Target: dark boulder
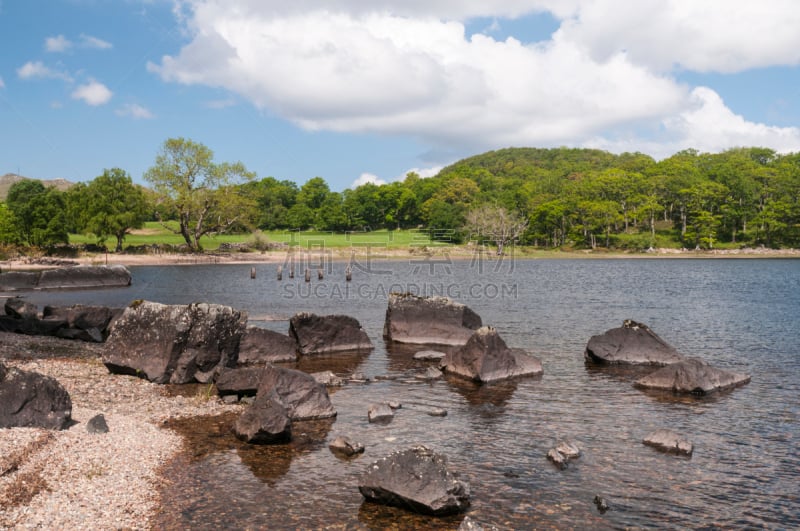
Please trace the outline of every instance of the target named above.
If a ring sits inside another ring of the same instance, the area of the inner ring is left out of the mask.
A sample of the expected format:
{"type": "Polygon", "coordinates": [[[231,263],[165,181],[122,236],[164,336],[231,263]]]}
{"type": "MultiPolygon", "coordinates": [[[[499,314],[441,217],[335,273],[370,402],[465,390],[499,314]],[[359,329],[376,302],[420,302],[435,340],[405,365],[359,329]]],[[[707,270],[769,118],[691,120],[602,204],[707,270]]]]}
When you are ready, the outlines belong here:
{"type": "Polygon", "coordinates": [[[634,384],[637,388],[668,391],[680,394],[688,394],[703,395],[743,385],[749,383],[751,376],[741,373],[735,373],[715,368],[703,361],[695,358],[690,358],[683,361],[669,365],[637,380],[634,384]]]}
{"type": "Polygon", "coordinates": [[[57,320],[66,322],[66,329],[59,332],[59,337],[74,339],[80,339],[88,341],[103,342],[108,335],[110,327],[117,318],[123,314],[123,309],[100,306],[74,305],[67,307],[56,307],[47,305],[43,310],[43,318],[47,320],[57,320]]]}
{"type": "Polygon", "coordinates": [[[418,446],[407,450],[395,452],[371,464],[359,482],[359,490],[366,499],[372,502],[404,508],[418,513],[434,515],[444,515],[464,512],[470,505],[470,489],[468,484],[459,480],[447,467],[446,459],[423,446],[418,446]]]}
{"type": "Polygon", "coordinates": [[[246,313],[225,306],[208,304],[170,305],[144,301],[136,301],[128,307],[112,326],[103,357],[103,361],[111,373],[130,374],[140,376],[157,383],[185,383],[198,382],[205,383],[213,380],[223,368],[235,365],[239,341],[245,329],[246,313]]]}
{"type": "Polygon", "coordinates": [[[311,420],[335,417],[337,413],[331,402],[325,385],[319,383],[309,374],[296,370],[267,365],[264,369],[258,391],[257,396],[276,392],[287,409],[289,417],[293,420],[311,420]]]}
{"type": "Polygon", "coordinates": [[[8,316],[15,319],[38,319],[38,307],[31,303],[25,301],[17,296],[6,300],[4,307],[5,313],[8,316]]]}
{"type": "Polygon", "coordinates": [[[418,344],[463,345],[468,341],[474,331],[482,326],[481,318],[467,306],[445,297],[422,297],[407,293],[402,294],[392,292],[389,297],[384,326],[384,338],[389,341],[418,344]]]}
{"type": "Polygon", "coordinates": [[[466,378],[476,382],[490,382],[517,377],[538,375],[543,372],[541,361],[519,349],[509,349],[505,343],[494,328],[486,326],[474,332],[468,342],[462,347],[448,353],[442,361],[441,366],[446,373],[466,378]]]}
{"type": "Polygon", "coordinates": [[[365,449],[363,444],[350,440],[348,437],[340,436],[333,440],[329,445],[331,452],[337,455],[345,457],[352,457],[364,453],[365,449]]]}
{"type": "Polygon", "coordinates": [[[607,330],[604,334],[592,336],[588,342],[585,351],[585,357],[587,361],[599,364],[666,365],[680,361],[685,358],[679,352],[656,334],[646,325],[630,320],[625,320],[622,327],[607,330]]]}
{"type": "Polygon", "coordinates": [[[296,339],[298,349],[302,355],[323,354],[344,351],[369,350],[373,348],[372,343],[358,321],[353,317],[342,315],[330,315],[322,316],[305,312],[294,315],[290,320],[290,335],[296,339]]]}
{"type": "Polygon", "coordinates": [[[60,430],[69,426],[71,422],[72,405],[70,395],[59,382],[53,378],[36,373],[7,367],[0,362],[0,428],[23,427],[33,427],[60,430]]]}
{"type": "Polygon", "coordinates": [[[234,433],[239,439],[252,444],[268,444],[281,443],[290,440],[292,423],[287,409],[276,392],[264,393],[256,397],[255,401],[240,415],[234,426],[234,433]]]}
{"type": "Polygon", "coordinates": [[[219,395],[224,396],[228,395],[247,396],[255,396],[257,392],[263,376],[264,367],[258,366],[240,366],[236,367],[223,367],[220,372],[215,381],[215,385],[219,395]]]}
{"type": "Polygon", "coordinates": [[[666,429],[658,429],[646,436],[643,441],[643,444],[653,447],[664,452],[691,456],[693,452],[693,445],[689,440],[673,431],[666,429]]]}
{"type": "Polygon", "coordinates": [[[241,339],[239,346],[238,363],[243,364],[261,364],[281,362],[291,362],[297,360],[297,345],[295,339],[285,334],[254,326],[248,326],[241,339]]]}

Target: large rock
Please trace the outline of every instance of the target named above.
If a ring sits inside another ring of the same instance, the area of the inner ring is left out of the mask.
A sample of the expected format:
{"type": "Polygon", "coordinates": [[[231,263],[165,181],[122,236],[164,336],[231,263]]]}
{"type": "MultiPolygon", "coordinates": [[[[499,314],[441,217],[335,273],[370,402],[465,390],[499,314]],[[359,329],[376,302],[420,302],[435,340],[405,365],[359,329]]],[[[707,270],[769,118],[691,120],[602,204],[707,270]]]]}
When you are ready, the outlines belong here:
{"type": "Polygon", "coordinates": [[[592,336],[587,344],[585,351],[586,361],[601,364],[667,365],[685,359],[679,352],[656,334],[646,325],[630,320],[625,320],[622,327],[611,329],[600,335],[592,336]]]}
{"type": "Polygon", "coordinates": [[[110,287],[123,287],[131,285],[131,275],[128,269],[120,264],[112,266],[78,266],[31,272],[11,272],[0,274],[0,291],[58,289],[86,289],[110,287]]]}
{"type": "Polygon", "coordinates": [[[311,420],[335,417],[337,413],[330,400],[326,386],[318,382],[309,374],[296,370],[267,365],[263,370],[262,377],[256,397],[268,394],[275,391],[287,409],[289,417],[293,420],[311,420]]]}
{"type": "Polygon", "coordinates": [[[291,431],[292,423],[286,407],[281,400],[277,393],[275,391],[257,396],[255,400],[243,413],[237,420],[234,426],[234,432],[238,438],[252,444],[269,444],[285,442],[291,438],[291,431]]]}
{"type": "Polygon", "coordinates": [[[703,361],[695,358],[690,358],[683,361],[669,365],[637,380],[634,384],[637,388],[670,391],[676,393],[702,395],[747,384],[750,380],[750,376],[742,373],[735,373],[715,368],[703,361]]]}
{"type": "Polygon", "coordinates": [[[305,312],[294,315],[290,320],[290,333],[296,340],[298,349],[302,355],[323,354],[341,351],[368,350],[373,348],[372,343],[358,321],[353,317],[342,315],[333,315],[321,316],[305,312]]]}
{"type": "Polygon", "coordinates": [[[295,339],[285,334],[254,326],[248,326],[241,339],[239,347],[238,362],[242,364],[261,364],[281,362],[291,362],[297,360],[297,345],[295,339]]]}
{"type": "Polygon", "coordinates": [[[23,427],[35,427],[60,430],[68,427],[71,421],[72,404],[69,394],[58,381],[50,377],[31,372],[8,367],[0,362],[0,428],[23,427]]]}
{"type": "Polygon", "coordinates": [[[446,459],[423,446],[418,446],[407,450],[395,452],[371,464],[359,482],[359,490],[366,499],[372,502],[395,506],[425,514],[442,515],[464,512],[470,505],[470,489],[468,484],[459,480],[447,467],[446,459]]]}
{"type": "Polygon", "coordinates": [[[663,452],[679,454],[691,456],[693,452],[693,444],[686,438],[671,430],[661,428],[654,431],[646,436],[643,440],[643,444],[653,447],[663,452]]]}
{"type": "Polygon", "coordinates": [[[416,344],[463,345],[482,324],[481,318],[467,306],[445,297],[422,297],[407,293],[403,294],[392,292],[389,297],[384,327],[384,339],[391,341],[416,344]]]}
{"type": "Polygon", "coordinates": [[[467,343],[462,347],[447,354],[441,364],[445,372],[466,378],[476,382],[490,382],[523,376],[531,376],[538,375],[543,372],[541,361],[519,349],[510,349],[502,339],[494,328],[486,326],[474,332],[467,343]]]}
{"type": "Polygon", "coordinates": [[[223,367],[220,372],[215,381],[215,385],[219,394],[222,396],[228,395],[247,396],[255,396],[258,390],[263,376],[264,370],[264,366],[239,366],[235,367],[223,367]]]}
{"type": "Polygon", "coordinates": [[[38,318],[38,310],[37,306],[18,297],[14,297],[6,300],[4,307],[5,314],[15,319],[34,319],[38,318]]]}
{"type": "Polygon", "coordinates": [[[169,305],[144,301],[137,301],[128,307],[113,325],[107,342],[103,360],[110,372],[137,375],[157,383],[172,383],[209,382],[217,376],[222,368],[235,365],[239,341],[245,329],[246,313],[225,306],[209,304],[169,305]]]}
{"type": "Polygon", "coordinates": [[[42,319],[62,321],[66,322],[66,328],[58,331],[56,335],[71,339],[78,339],[89,341],[102,342],[107,338],[111,324],[123,313],[123,309],[98,306],[75,305],[67,307],[44,306],[42,319]]]}

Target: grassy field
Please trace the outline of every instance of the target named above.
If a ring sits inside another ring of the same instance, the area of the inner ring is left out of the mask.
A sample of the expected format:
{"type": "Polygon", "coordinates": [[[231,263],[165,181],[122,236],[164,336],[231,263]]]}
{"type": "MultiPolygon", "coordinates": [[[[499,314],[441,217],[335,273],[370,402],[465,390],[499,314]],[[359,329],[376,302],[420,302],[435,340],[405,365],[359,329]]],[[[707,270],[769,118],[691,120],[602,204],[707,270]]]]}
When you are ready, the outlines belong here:
{"type": "MultiPolygon", "coordinates": [[[[382,231],[341,233],[306,231],[268,231],[251,234],[229,234],[201,238],[201,244],[205,250],[215,250],[223,243],[235,244],[265,242],[283,243],[301,249],[364,247],[371,246],[389,248],[407,248],[413,246],[431,246],[444,245],[440,242],[432,242],[427,232],[413,231],[382,231]]],[[[125,238],[124,247],[159,244],[181,245],[185,243],[182,236],[166,229],[159,222],[148,222],[142,229],[136,230],[125,238]]],[[[70,234],[70,244],[92,244],[97,242],[96,238],[90,235],[70,234]]],[[[110,248],[116,243],[112,237],[106,243],[110,248]]],[[[178,228],[176,223],[171,227],[178,228]]]]}

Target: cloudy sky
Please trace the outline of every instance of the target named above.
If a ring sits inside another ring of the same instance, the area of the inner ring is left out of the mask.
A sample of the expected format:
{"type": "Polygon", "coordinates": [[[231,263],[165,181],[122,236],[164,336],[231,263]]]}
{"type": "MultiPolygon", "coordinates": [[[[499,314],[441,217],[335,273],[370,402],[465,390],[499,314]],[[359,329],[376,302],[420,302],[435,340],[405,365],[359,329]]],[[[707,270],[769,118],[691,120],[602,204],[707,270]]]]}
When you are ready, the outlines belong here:
{"type": "Polygon", "coordinates": [[[459,158],[506,146],[595,147],[615,152],[640,151],[659,159],[686,148],[714,152],[737,146],[765,146],[781,151],[800,151],[800,6],[793,0],[327,0],[0,0],[0,173],[88,181],[112,166],[124,168],[139,182],[166,138],[182,136],[207,144],[221,161],[241,161],[259,175],[302,182],[320,175],[337,191],[365,181],[389,182],[414,170],[426,177],[459,158]]]}

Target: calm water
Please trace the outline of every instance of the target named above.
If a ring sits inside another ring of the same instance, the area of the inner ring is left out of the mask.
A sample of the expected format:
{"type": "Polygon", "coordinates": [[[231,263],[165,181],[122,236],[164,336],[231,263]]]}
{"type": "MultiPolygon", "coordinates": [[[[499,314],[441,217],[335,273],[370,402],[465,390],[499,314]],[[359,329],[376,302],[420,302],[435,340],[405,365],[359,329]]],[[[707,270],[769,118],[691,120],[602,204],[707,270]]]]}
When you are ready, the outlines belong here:
{"type": "Polygon", "coordinates": [[[173,485],[166,490],[167,510],[158,525],[163,528],[298,528],[397,529],[456,528],[461,518],[432,519],[363,503],[357,488],[358,477],[370,462],[394,450],[421,443],[440,451],[471,485],[473,504],[468,514],[481,523],[504,529],[563,528],[799,528],[800,520],[800,261],[796,260],[523,260],[498,262],[361,263],[349,285],[343,281],[343,264],[333,264],[324,281],[275,280],[275,265],[256,266],[258,278],[250,280],[250,266],[133,267],[134,285],[124,290],[30,294],[34,303],[85,303],[122,305],[138,297],[167,303],[216,302],[247,310],[255,324],[281,331],[288,330],[287,318],[296,312],[343,313],[357,317],[377,346],[370,355],[327,358],[301,364],[306,371],[332,369],[343,377],[357,370],[369,376],[395,378],[347,386],[331,394],[339,417],[333,422],[296,424],[296,438],[290,446],[261,448],[239,444],[229,433],[231,419],[220,418],[174,426],[190,436],[193,452],[172,467],[173,485]],[[448,295],[473,307],[511,346],[525,348],[543,360],[543,377],[484,387],[446,380],[426,384],[413,378],[426,367],[410,358],[416,349],[388,351],[381,337],[388,291],[403,290],[448,295]],[[590,336],[620,325],[628,317],[645,323],[683,352],[701,357],[718,367],[752,374],[750,385],[707,399],[682,399],[642,393],[630,385],[635,375],[592,369],[583,364],[583,349],[590,336]],[[662,454],[640,443],[647,432],[665,426],[687,435],[696,447],[691,459],[662,454]],[[575,440],[584,452],[566,471],[557,470],[545,458],[547,452],[561,437],[575,440]],[[352,461],[339,460],[327,448],[328,441],[342,434],[366,444],[366,454],[352,461]],[[370,425],[365,416],[369,403],[396,399],[404,404],[389,425],[370,425]],[[606,498],[611,508],[601,515],[593,503],[596,494],[606,498]],[[426,415],[433,406],[449,411],[443,419],[426,415]]]}

